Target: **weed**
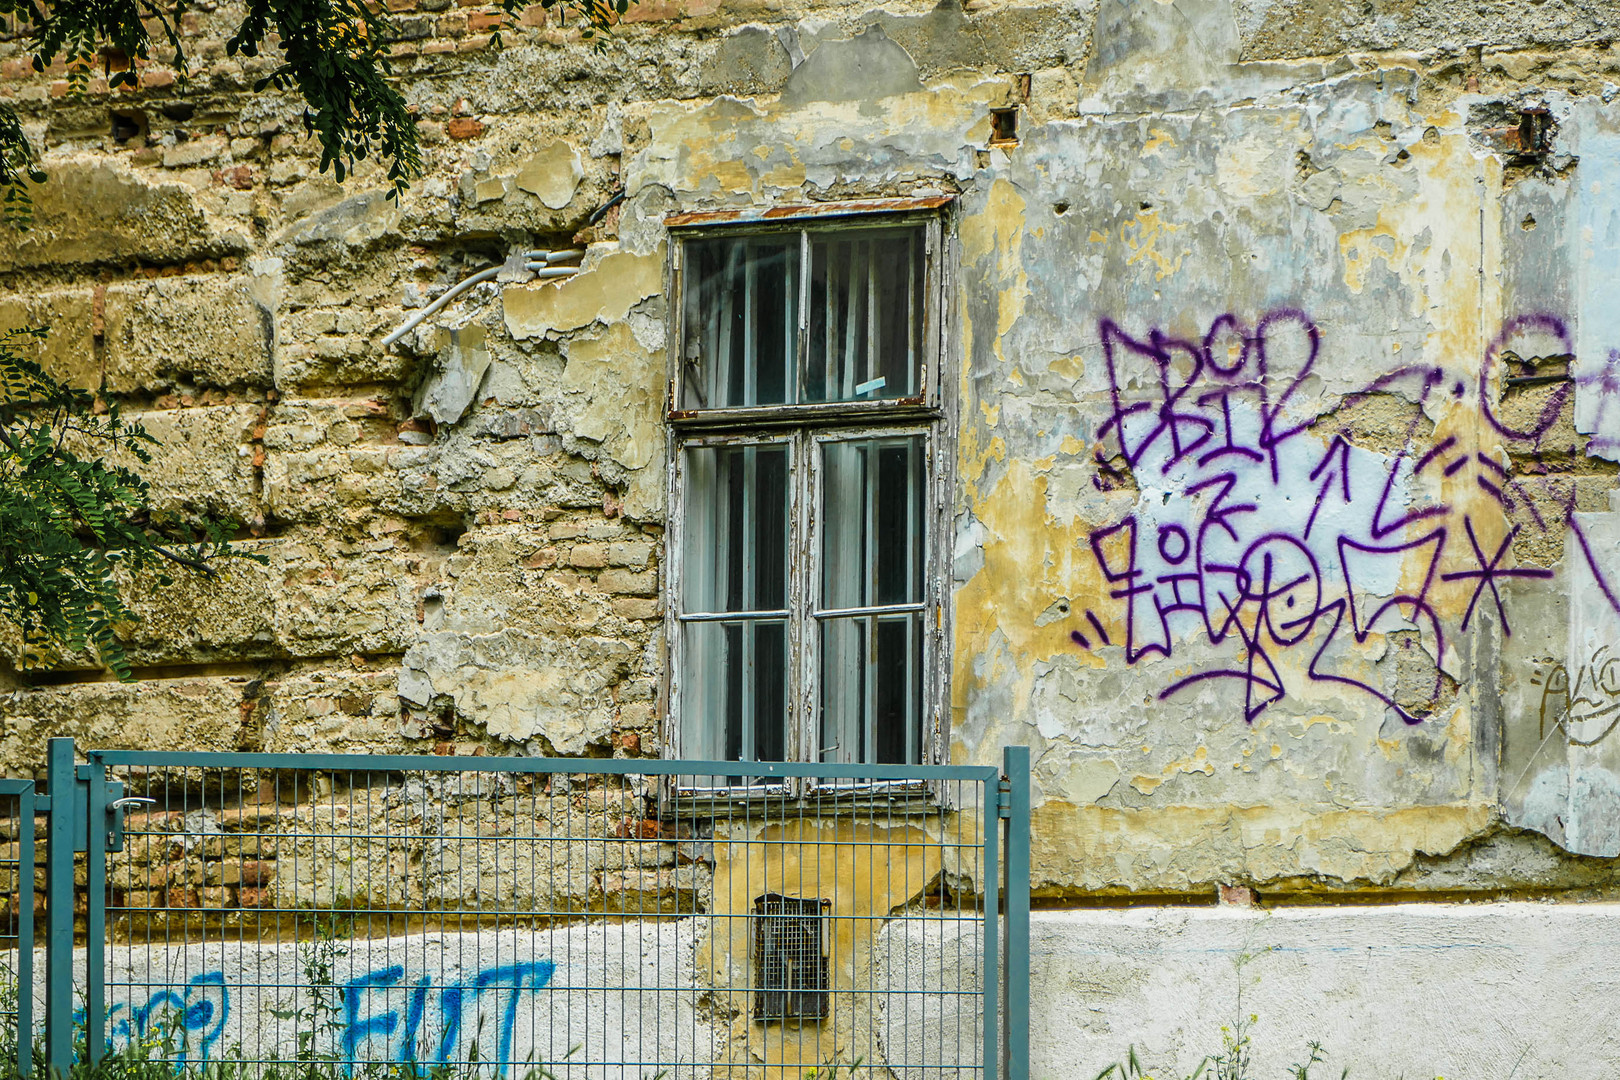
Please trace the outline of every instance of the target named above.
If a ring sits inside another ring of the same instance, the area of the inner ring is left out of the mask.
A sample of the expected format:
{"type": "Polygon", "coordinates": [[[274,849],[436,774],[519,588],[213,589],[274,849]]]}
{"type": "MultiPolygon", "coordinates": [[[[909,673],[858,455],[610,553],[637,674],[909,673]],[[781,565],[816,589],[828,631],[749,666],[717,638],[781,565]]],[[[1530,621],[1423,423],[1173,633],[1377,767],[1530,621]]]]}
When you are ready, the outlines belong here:
{"type": "MultiPolygon", "coordinates": [[[[1231,1026],[1222,1026],[1222,1049],[1217,1053],[1205,1055],[1185,1080],[1256,1080],[1252,1071],[1252,1041],[1251,1030],[1258,1018],[1252,1015],[1237,1018],[1231,1026]]],[[[1095,1076],[1094,1080],[1155,1080],[1154,1075],[1145,1069],[1135,1047],[1131,1046],[1122,1062],[1110,1064],[1095,1076]]],[[[1312,1041],[1307,1046],[1306,1061],[1289,1066],[1289,1080],[1311,1080],[1311,1068],[1325,1062],[1327,1055],[1320,1042],[1312,1041]]],[[[1341,1072],[1340,1080],[1347,1080],[1348,1068],[1341,1072]]]]}

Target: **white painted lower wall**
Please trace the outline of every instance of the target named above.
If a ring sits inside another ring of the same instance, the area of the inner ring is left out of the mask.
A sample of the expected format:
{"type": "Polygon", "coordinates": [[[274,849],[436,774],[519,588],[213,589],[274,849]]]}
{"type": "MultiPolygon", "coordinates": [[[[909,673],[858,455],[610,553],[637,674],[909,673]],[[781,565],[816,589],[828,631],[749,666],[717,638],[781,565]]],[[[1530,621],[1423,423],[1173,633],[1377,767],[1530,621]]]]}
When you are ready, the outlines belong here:
{"type": "Polygon", "coordinates": [[[1032,1079],[1090,1080],[1133,1045],[1158,1080],[1183,1080],[1206,1054],[1221,1049],[1221,1027],[1251,1014],[1254,1076],[1283,1080],[1314,1039],[1329,1053],[1327,1064],[1311,1071],[1316,1080],[1337,1080],[1345,1067],[1353,1080],[1610,1080],[1620,1073],[1620,904],[1497,903],[1474,905],[1419,905],[1263,911],[1239,908],[1041,911],[1032,920],[1032,1079]]]}
{"type": "MultiPolygon", "coordinates": [[[[1032,1080],[1090,1080],[1133,1047],[1157,1080],[1182,1080],[1222,1044],[1222,1028],[1250,1015],[1254,1078],[1286,1080],[1314,1040],[1329,1054],[1315,1080],[1337,1080],[1343,1067],[1357,1080],[1611,1080],[1620,1073],[1620,904],[1500,903],[1260,910],[1229,907],[1035,912],[1032,918],[1032,1080]]],[[[402,1060],[408,1041],[421,1044],[427,1057],[464,1058],[474,1038],[489,1051],[506,1040],[512,1061],[566,1062],[557,1075],[626,1078],[653,1075],[637,1061],[681,1062],[672,1075],[706,1077],[728,1039],[694,978],[695,926],[682,920],[356,942],[335,962],[337,981],[365,987],[345,1003],[327,1035],[355,1058],[402,1060]]],[[[187,1040],[208,1056],[293,1050],[289,1011],[308,1003],[298,991],[308,954],[288,945],[217,944],[111,950],[110,1034],[121,1043],[167,1009],[183,1014],[187,1040]]],[[[878,936],[873,985],[885,992],[873,1019],[866,1065],[888,1060],[903,1080],[969,1075],[941,1064],[974,1059],[975,1017],[962,1012],[978,984],[975,944],[896,924],[878,936]]]]}

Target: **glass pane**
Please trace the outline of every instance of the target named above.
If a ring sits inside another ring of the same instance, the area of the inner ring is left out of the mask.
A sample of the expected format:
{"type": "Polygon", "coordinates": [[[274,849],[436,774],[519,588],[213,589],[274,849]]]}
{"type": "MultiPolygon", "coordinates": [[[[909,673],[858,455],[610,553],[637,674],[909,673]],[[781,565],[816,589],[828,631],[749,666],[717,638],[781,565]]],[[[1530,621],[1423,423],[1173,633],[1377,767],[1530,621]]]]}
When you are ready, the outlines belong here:
{"type": "Polygon", "coordinates": [[[921,435],[823,443],[822,610],[923,601],[925,444],[921,435]]]}
{"type": "MultiPolygon", "coordinates": [[[[686,623],[683,627],[683,673],[681,685],[681,757],[709,760],[783,761],[787,750],[787,627],[784,619],[754,619],[734,621],[686,623]]],[[[742,778],[731,778],[728,783],[743,783],[742,778]]]]}
{"type": "Polygon", "coordinates": [[[788,564],[788,446],[782,443],[754,445],[690,447],[686,449],[686,506],[684,522],[682,612],[777,611],[786,608],[788,564]]]}
{"type": "Polygon", "coordinates": [[[796,233],[770,237],[709,239],[689,242],[685,248],[684,326],[682,392],[683,408],[694,409],[780,404],[796,401],[800,240],[796,233]]]}
{"type": "Polygon", "coordinates": [[[809,401],[846,401],[906,397],[918,394],[923,318],[923,229],[915,227],[901,230],[860,230],[842,234],[812,234],[809,309],[809,354],[804,398],[809,401]]]}
{"type": "Polygon", "coordinates": [[[828,618],[821,622],[821,761],[846,763],[916,764],[922,761],[922,618],[920,612],[895,615],[828,618]]]}

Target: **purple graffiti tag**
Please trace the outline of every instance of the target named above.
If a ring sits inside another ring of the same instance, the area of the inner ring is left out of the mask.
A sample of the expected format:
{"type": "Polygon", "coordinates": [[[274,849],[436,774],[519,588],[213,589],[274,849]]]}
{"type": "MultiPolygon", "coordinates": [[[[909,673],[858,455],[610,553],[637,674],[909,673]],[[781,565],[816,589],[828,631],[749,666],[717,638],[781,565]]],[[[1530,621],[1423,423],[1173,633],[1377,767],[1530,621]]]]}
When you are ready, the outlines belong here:
{"type": "MultiPolygon", "coordinates": [[[[1510,633],[1502,580],[1549,578],[1553,571],[1511,563],[1517,524],[1491,553],[1483,548],[1475,519],[1462,512],[1466,491],[1480,491],[1506,512],[1523,509],[1541,532],[1568,527],[1608,602],[1620,612],[1620,595],[1602,570],[1575,512],[1573,484],[1562,512],[1543,512],[1515,470],[1536,474],[1549,497],[1561,494],[1544,465],[1525,465],[1567,402],[1568,385],[1553,394],[1528,428],[1509,428],[1495,413],[1490,395],[1498,367],[1517,339],[1540,334],[1568,353],[1569,333],[1563,319],[1539,312],[1508,319],[1483,356],[1476,405],[1484,425],[1521,447],[1504,459],[1446,433],[1431,446],[1422,445],[1427,418],[1465,406],[1470,383],[1432,365],[1408,365],[1379,376],[1343,397],[1347,403],[1374,394],[1395,394],[1416,405],[1394,451],[1359,449],[1348,427],[1324,438],[1321,412],[1302,400],[1328,342],[1320,326],[1302,310],[1280,307],[1249,323],[1230,311],[1216,316],[1203,334],[1178,334],[1156,327],[1130,332],[1112,319],[1098,323],[1111,409],[1096,438],[1094,486],[1109,492],[1132,486],[1143,494],[1130,514],[1089,534],[1088,546],[1120,611],[1102,615],[1088,607],[1069,637],[1087,651],[1122,646],[1126,663],[1179,656],[1180,643],[1198,636],[1237,655],[1181,675],[1158,693],[1162,701],[1204,683],[1239,681],[1244,687],[1242,715],[1249,722],[1287,695],[1280,659],[1291,650],[1308,650],[1302,678],[1356,688],[1412,724],[1424,719],[1356,671],[1336,669],[1336,645],[1363,646],[1372,635],[1415,630],[1436,659],[1433,693],[1438,700],[1448,641],[1473,627],[1488,592],[1504,632],[1510,633]],[[1434,590],[1441,583],[1473,583],[1466,609],[1455,626],[1441,618],[1434,590]],[[1117,453],[1132,475],[1113,464],[1117,453]]],[[[1620,395],[1620,350],[1615,350],[1600,389],[1620,395]]]]}
{"type": "Polygon", "coordinates": [[[1573,346],[1565,321],[1547,313],[1533,313],[1514,317],[1504,323],[1498,335],[1488,345],[1481,365],[1478,383],[1479,407],[1482,415],[1495,431],[1512,440],[1537,443],[1555,422],[1570,392],[1569,384],[1561,385],[1549,398],[1531,429],[1510,428],[1498,418],[1492,406],[1491,384],[1501,355],[1517,336],[1541,333],[1558,339],[1561,354],[1573,354],[1573,346]]]}
{"type": "Polygon", "coordinates": [[[1465,529],[1479,568],[1475,570],[1459,571],[1443,574],[1442,580],[1478,580],[1461,624],[1461,630],[1465,633],[1484,589],[1489,588],[1496,605],[1504,636],[1512,636],[1502,598],[1496,583],[1501,578],[1552,578],[1553,571],[1542,568],[1502,568],[1501,564],[1519,530],[1517,526],[1510,530],[1492,557],[1487,561],[1476,535],[1471,518],[1465,518],[1465,529]]]}

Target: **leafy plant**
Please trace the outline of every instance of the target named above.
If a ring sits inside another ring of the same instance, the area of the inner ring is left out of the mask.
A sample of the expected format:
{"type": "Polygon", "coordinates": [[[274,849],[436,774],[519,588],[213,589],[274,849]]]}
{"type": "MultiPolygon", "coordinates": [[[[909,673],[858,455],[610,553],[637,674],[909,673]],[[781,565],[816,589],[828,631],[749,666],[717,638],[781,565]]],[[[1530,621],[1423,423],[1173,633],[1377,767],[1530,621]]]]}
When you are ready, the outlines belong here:
{"type": "Polygon", "coordinates": [[[119,574],[152,570],[158,585],[172,584],[167,569],[177,566],[212,576],[212,561],[229,555],[264,561],[264,556],[239,552],[228,541],[233,523],[202,514],[187,520],[153,511],[150,484],[118,458],[147,465],[156,441],[140,424],[123,419],[116,404],[104,405],[87,392],[61,384],[23,351],[47,335],[42,327],[0,333],[0,616],[21,629],[25,663],[39,663],[47,652],[78,653],[90,647],[123,680],[132,675],[116,626],[136,619],[121,595],[119,574]]]}
{"type": "MultiPolygon", "coordinates": [[[[1216,1053],[1205,1055],[1185,1080],[1255,1080],[1252,1070],[1252,1047],[1251,1028],[1258,1018],[1252,1014],[1245,1017],[1240,1016],[1231,1026],[1222,1026],[1222,1049],[1216,1053]]],[[[1107,1065],[1093,1080],[1155,1080],[1155,1076],[1145,1069],[1134,1045],[1128,1048],[1124,1061],[1107,1065]]],[[[1328,1056],[1319,1041],[1307,1043],[1307,1057],[1304,1062],[1291,1065],[1288,1074],[1291,1080],[1311,1080],[1311,1068],[1324,1062],[1328,1056]]],[[[1350,1072],[1345,1068],[1338,1080],[1346,1080],[1350,1072]]]]}

